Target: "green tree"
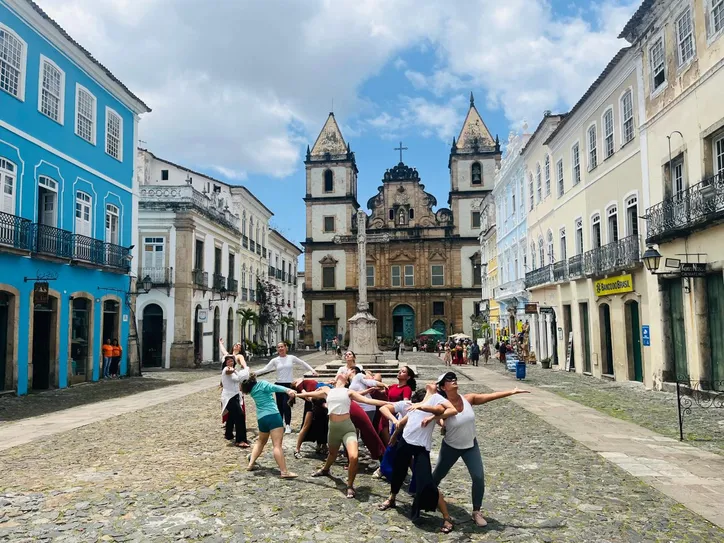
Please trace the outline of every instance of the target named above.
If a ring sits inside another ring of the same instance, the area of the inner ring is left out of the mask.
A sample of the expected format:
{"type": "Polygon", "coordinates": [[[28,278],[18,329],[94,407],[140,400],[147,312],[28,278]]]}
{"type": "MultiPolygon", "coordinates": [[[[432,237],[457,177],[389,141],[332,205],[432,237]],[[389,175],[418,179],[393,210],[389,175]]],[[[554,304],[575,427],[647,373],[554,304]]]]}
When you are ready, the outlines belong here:
{"type": "Polygon", "coordinates": [[[291,316],[283,316],[278,320],[282,325],[282,340],[288,340],[287,336],[291,326],[292,328],[295,324],[295,319],[291,316]]]}
{"type": "Polygon", "coordinates": [[[241,319],[242,335],[242,342],[244,342],[246,338],[245,336],[247,323],[250,322],[255,323],[258,317],[257,313],[251,309],[244,309],[237,311],[241,319]]]}
{"type": "Polygon", "coordinates": [[[262,332],[262,336],[268,344],[271,331],[278,323],[282,315],[281,310],[282,308],[279,302],[281,295],[281,291],[273,283],[257,277],[257,302],[259,306],[258,321],[259,327],[262,332]]]}

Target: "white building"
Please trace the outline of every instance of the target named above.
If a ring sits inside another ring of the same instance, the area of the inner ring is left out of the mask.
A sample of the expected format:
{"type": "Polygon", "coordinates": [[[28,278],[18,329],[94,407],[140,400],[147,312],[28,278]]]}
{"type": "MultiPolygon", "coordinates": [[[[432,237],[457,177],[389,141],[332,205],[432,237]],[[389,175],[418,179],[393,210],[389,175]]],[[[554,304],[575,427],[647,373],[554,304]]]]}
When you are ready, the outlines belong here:
{"type": "Polygon", "coordinates": [[[137,174],[140,194],[138,224],[135,242],[141,250],[136,272],[140,283],[148,276],[152,281],[154,289],[137,297],[136,306],[143,367],[190,367],[196,361],[219,360],[218,339],[222,336],[228,346],[241,338],[239,311],[245,308],[254,308],[256,278],[266,269],[268,222],[273,213],[244,187],[233,186],[160,158],[145,150],[139,150],[137,174]]]}
{"type": "Polygon", "coordinates": [[[297,275],[298,258],[302,254],[302,250],[276,230],[270,228],[269,235],[269,258],[268,275],[269,281],[279,289],[279,297],[277,301],[280,308],[281,318],[277,326],[269,331],[270,335],[269,341],[270,345],[282,340],[290,341],[295,345],[296,324],[299,318],[297,303],[297,288],[298,284],[297,275]]]}
{"type": "Polygon", "coordinates": [[[304,327],[306,318],[305,304],[303,294],[305,286],[304,279],[305,275],[303,271],[297,271],[297,281],[295,285],[296,289],[297,328],[298,331],[297,336],[297,342],[301,345],[303,342],[304,327]]]}

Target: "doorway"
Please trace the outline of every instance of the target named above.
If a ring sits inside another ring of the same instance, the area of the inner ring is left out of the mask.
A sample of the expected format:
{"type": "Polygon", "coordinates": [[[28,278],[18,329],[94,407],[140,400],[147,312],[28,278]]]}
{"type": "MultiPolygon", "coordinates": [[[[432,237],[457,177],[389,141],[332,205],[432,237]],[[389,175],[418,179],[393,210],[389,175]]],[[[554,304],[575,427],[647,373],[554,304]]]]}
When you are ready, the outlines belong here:
{"type": "Polygon", "coordinates": [[[584,303],[579,303],[579,310],[581,321],[581,326],[583,338],[583,350],[582,354],[583,360],[583,372],[590,374],[591,373],[591,355],[590,332],[589,316],[588,307],[588,303],[582,302],[584,303]]]}
{"type": "Polygon", "coordinates": [[[686,346],[686,336],[684,320],[682,279],[676,279],[665,282],[665,290],[668,294],[669,308],[668,321],[669,319],[669,332],[670,334],[668,359],[674,363],[667,365],[674,371],[673,380],[688,379],[688,370],[686,346]]]}
{"type": "Polygon", "coordinates": [[[163,336],[164,338],[163,312],[162,308],[156,304],[149,304],[143,309],[142,340],[142,367],[163,367],[163,336]]]}
{"type": "Polygon", "coordinates": [[[195,309],[194,318],[194,359],[197,363],[203,361],[203,323],[199,322],[199,313],[201,309],[201,305],[197,305],[195,309]]]}
{"type": "Polygon", "coordinates": [[[90,335],[91,313],[91,302],[85,298],[74,298],[71,302],[71,336],[70,340],[71,356],[71,384],[92,380],[92,366],[90,358],[90,335]]]}
{"type": "Polygon", "coordinates": [[[712,389],[717,390],[724,390],[724,279],[721,272],[715,275],[709,275],[706,277],[709,336],[711,340],[711,374],[709,378],[712,380],[712,389]]]}
{"type": "MultiPolygon", "coordinates": [[[[572,320],[571,305],[563,305],[563,323],[564,335],[563,339],[565,343],[566,347],[566,356],[568,356],[568,352],[569,338],[571,337],[572,325],[572,320]]],[[[574,351],[571,345],[570,352],[570,365],[568,369],[570,371],[575,371],[575,364],[574,351]]]]}
{"type": "Polygon", "coordinates": [[[393,338],[401,337],[405,340],[411,340],[415,338],[415,332],[414,311],[409,305],[398,305],[393,311],[392,317],[393,323],[393,338]]]}
{"type": "Polygon", "coordinates": [[[101,341],[110,343],[114,339],[119,340],[119,312],[120,306],[118,301],[114,300],[106,300],[103,304],[102,333],[101,341]]]}
{"type": "Polygon", "coordinates": [[[234,344],[234,313],[232,308],[229,307],[227,315],[227,329],[225,343],[228,349],[232,348],[234,344]]]}
{"type": "Polygon", "coordinates": [[[216,362],[220,362],[220,351],[219,347],[220,331],[220,311],[218,306],[214,309],[213,330],[213,347],[212,345],[213,361],[216,362]]]}
{"type": "Polygon", "coordinates": [[[57,341],[56,336],[58,323],[57,312],[57,299],[49,295],[47,303],[41,304],[37,302],[34,306],[32,328],[33,332],[32,349],[32,389],[37,390],[45,390],[50,388],[52,380],[53,365],[56,358],[57,341]]]}
{"type": "Polygon", "coordinates": [[[444,321],[438,319],[438,320],[434,321],[432,327],[435,331],[436,330],[441,333],[443,338],[445,337],[446,329],[446,327],[444,321]]]}
{"type": "Polygon", "coordinates": [[[602,368],[602,374],[612,377],[614,376],[612,341],[610,306],[606,303],[599,305],[599,319],[600,333],[602,368]]]}
{"type": "Polygon", "coordinates": [[[643,374],[641,345],[639,305],[637,301],[630,301],[625,304],[625,312],[627,335],[627,346],[628,356],[629,376],[633,376],[633,380],[643,383],[643,374]]]}
{"type": "Polygon", "coordinates": [[[336,336],[336,325],[322,325],[322,346],[326,346],[331,345],[333,341],[336,336]]]}
{"type": "Polygon", "coordinates": [[[10,313],[11,309],[12,297],[9,293],[4,292],[0,292],[0,390],[6,390],[6,377],[12,374],[12,369],[7,366],[12,357],[10,353],[11,345],[10,339],[12,336],[10,313]]]}

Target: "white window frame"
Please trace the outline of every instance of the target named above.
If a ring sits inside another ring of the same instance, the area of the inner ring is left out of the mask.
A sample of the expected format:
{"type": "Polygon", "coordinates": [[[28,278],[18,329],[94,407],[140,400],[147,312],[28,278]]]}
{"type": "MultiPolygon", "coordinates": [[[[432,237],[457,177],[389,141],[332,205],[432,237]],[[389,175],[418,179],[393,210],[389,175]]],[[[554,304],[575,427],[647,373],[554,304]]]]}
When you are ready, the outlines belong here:
{"type": "Polygon", "coordinates": [[[65,73],[54,61],[40,54],[39,80],[38,87],[38,112],[61,125],[64,125],[65,84],[65,73]],[[43,103],[44,77],[45,73],[44,66],[46,64],[60,73],[59,94],[60,95],[56,96],[49,92],[53,96],[58,100],[58,118],[56,119],[52,117],[43,111],[43,103]]]}
{"type": "Polygon", "coordinates": [[[668,77],[666,59],[665,37],[663,33],[660,33],[652,39],[647,49],[647,54],[649,74],[649,81],[651,90],[650,94],[653,96],[663,91],[666,87],[668,83],[668,77]],[[652,50],[659,44],[661,48],[662,64],[664,81],[657,87],[654,86],[655,72],[654,70],[652,50]]]}
{"type": "Polygon", "coordinates": [[[601,229],[602,229],[600,211],[595,211],[597,212],[592,213],[590,218],[591,228],[591,249],[595,249],[603,246],[603,237],[601,229]],[[597,240],[594,234],[594,226],[598,224],[598,229],[599,235],[597,240]],[[596,245],[596,241],[598,241],[598,245],[596,245]]]}
{"type": "Polygon", "coordinates": [[[694,19],[691,6],[687,6],[676,18],[674,22],[674,32],[676,36],[678,68],[681,69],[687,66],[696,56],[696,45],[694,19]],[[690,26],[688,28],[688,33],[684,35],[682,41],[681,29],[680,25],[686,17],[690,26]],[[684,58],[682,49],[687,39],[691,45],[691,51],[690,56],[684,58]]]}
{"type": "Polygon", "coordinates": [[[708,42],[709,44],[721,35],[724,31],[724,0],[707,0],[706,5],[709,23],[708,34],[708,42]],[[715,18],[714,9],[719,8],[720,20],[720,29],[715,29],[715,18]]]}
{"type": "Polygon", "coordinates": [[[604,147],[603,149],[604,153],[604,161],[614,155],[615,151],[615,120],[613,107],[612,106],[607,109],[604,112],[601,119],[602,123],[602,132],[604,147]],[[607,125],[607,117],[610,113],[610,131],[607,125]],[[610,139],[610,148],[609,145],[609,137],[610,139]]]}
{"type": "Polygon", "coordinates": [[[625,236],[639,235],[638,210],[638,193],[634,192],[633,194],[630,194],[624,197],[625,219],[624,223],[625,227],[625,236]],[[635,219],[637,232],[634,233],[633,230],[632,225],[629,220],[630,210],[632,207],[636,207],[635,219]]]}
{"type": "Polygon", "coordinates": [[[105,209],[104,224],[104,230],[105,242],[108,243],[120,244],[121,240],[120,221],[120,211],[119,207],[114,204],[106,203],[105,209]],[[117,238],[115,241],[107,239],[108,235],[108,226],[109,216],[116,216],[117,238]]]}
{"type": "Polygon", "coordinates": [[[566,231],[565,226],[559,228],[559,238],[560,252],[561,261],[567,261],[567,246],[566,231]]]}
{"type": "Polygon", "coordinates": [[[536,187],[537,201],[539,204],[542,200],[542,172],[540,163],[537,163],[536,168],[536,187]]]}
{"type": "Polygon", "coordinates": [[[606,220],[607,236],[607,243],[612,243],[621,239],[620,230],[619,218],[618,213],[618,205],[615,203],[607,206],[606,210],[606,214],[607,222],[606,220]],[[615,226],[616,240],[613,239],[613,232],[610,226],[612,217],[615,217],[615,226]]]}
{"type": "Polygon", "coordinates": [[[14,215],[15,213],[18,190],[18,169],[15,163],[4,157],[0,156],[0,211],[9,214],[14,215]],[[6,195],[9,196],[10,206],[10,210],[5,209],[3,203],[6,199],[6,195]],[[10,194],[6,193],[7,187],[10,187],[10,194]],[[10,177],[10,182],[7,181],[10,177]]]}
{"type": "Polygon", "coordinates": [[[545,261],[545,249],[544,240],[542,236],[540,236],[538,240],[538,254],[540,262],[540,268],[542,268],[546,266],[545,261]]]}
{"type": "Polygon", "coordinates": [[[482,212],[477,210],[472,210],[471,213],[471,230],[478,230],[482,228],[482,212]],[[475,224],[474,217],[477,212],[478,216],[478,223],[479,223],[476,227],[475,224]]]}
{"type": "Polygon", "coordinates": [[[431,286],[445,286],[444,271],[444,264],[432,264],[430,269],[431,273],[431,286]],[[441,270],[439,274],[435,273],[435,267],[439,267],[441,270]],[[436,277],[440,281],[436,283],[436,277]]]}
{"type": "Polygon", "coordinates": [[[7,90],[0,88],[0,91],[4,92],[14,97],[23,102],[25,101],[25,93],[27,69],[27,53],[28,47],[26,42],[14,30],[0,22],[0,30],[6,32],[22,44],[22,55],[21,53],[18,81],[18,91],[16,95],[7,90]]]}
{"type": "Polygon", "coordinates": [[[85,141],[86,141],[93,145],[96,145],[97,133],[97,99],[88,89],[76,82],[75,111],[75,134],[85,141]],[[92,126],[91,131],[92,140],[87,139],[79,133],[79,124],[80,110],[79,106],[80,100],[80,95],[81,91],[87,93],[92,98],[93,106],[93,118],[91,121],[92,126]]]}
{"type": "Polygon", "coordinates": [[[93,207],[94,203],[93,196],[86,192],[81,190],[77,190],[75,196],[74,223],[74,233],[79,234],[77,226],[79,218],[83,222],[88,222],[89,233],[85,234],[80,234],[92,238],[94,237],[93,226],[93,207]],[[83,216],[83,206],[87,205],[88,209],[88,219],[86,220],[83,216]],[[78,205],[81,204],[81,217],[78,217],[78,205]]]}
{"type": "MultiPolygon", "coordinates": [[[[336,216],[332,215],[333,216],[323,216],[323,223],[322,225],[324,234],[325,233],[332,233],[336,232],[336,216]],[[332,228],[331,230],[327,229],[327,219],[331,219],[330,218],[332,219],[332,228]]],[[[251,230],[252,230],[252,226],[250,225],[250,236],[253,232],[251,230]]]]}
{"type": "Polygon", "coordinates": [[[593,170],[598,166],[597,153],[597,126],[596,121],[588,126],[586,133],[588,168],[589,172],[593,170]],[[590,138],[593,133],[593,140],[590,138]]]}
{"type": "Polygon", "coordinates": [[[367,286],[372,287],[376,286],[375,285],[375,267],[374,265],[366,264],[366,272],[367,286]],[[371,269],[371,273],[370,275],[370,271],[371,269]]]}
{"type": "Polygon", "coordinates": [[[712,140],[712,150],[713,170],[714,175],[724,175],[724,135],[722,135],[712,140]],[[719,154],[716,147],[719,146],[721,151],[719,154]]]}
{"type": "Polygon", "coordinates": [[[547,238],[548,260],[551,265],[555,263],[554,240],[552,230],[549,229],[547,233],[547,238]]]}
{"type": "Polygon", "coordinates": [[[565,191],[564,178],[564,166],[562,158],[557,161],[556,165],[557,185],[558,194],[558,198],[560,198],[564,195],[565,191]]]}
{"type": "Polygon", "coordinates": [[[545,195],[546,197],[551,195],[551,157],[547,153],[544,162],[544,173],[545,195]]]}
{"type": "Polygon", "coordinates": [[[530,246],[531,254],[531,266],[532,266],[531,270],[533,270],[537,269],[536,266],[536,251],[535,242],[533,241],[530,246]]]}
{"type": "Polygon", "coordinates": [[[106,154],[121,162],[123,161],[123,119],[121,115],[113,109],[107,106],[106,105],[105,112],[105,150],[106,154]],[[109,133],[109,127],[111,119],[113,116],[117,117],[119,130],[117,146],[118,146],[118,156],[113,155],[109,150],[109,137],[116,137],[109,133]]]}
{"type": "Polygon", "coordinates": [[[402,267],[399,265],[392,265],[391,268],[391,286],[396,287],[401,287],[403,282],[402,279],[402,267]]]}
{"type": "Polygon", "coordinates": [[[571,148],[571,158],[572,176],[573,186],[577,186],[581,181],[580,149],[580,142],[576,141],[571,148]]]}
{"type": "Polygon", "coordinates": [[[414,287],[414,265],[410,264],[406,264],[403,269],[404,277],[403,283],[405,287],[414,287]],[[408,285],[408,278],[410,278],[410,281],[408,285]]]}
{"type": "Polygon", "coordinates": [[[633,89],[630,87],[624,91],[619,98],[619,104],[621,123],[621,131],[620,138],[622,147],[624,146],[635,138],[635,122],[633,100],[633,89]],[[627,96],[630,97],[630,115],[628,118],[626,114],[625,100],[627,96]],[[629,120],[631,123],[631,137],[627,139],[626,134],[626,125],[629,120]]]}
{"type": "Polygon", "coordinates": [[[533,173],[529,171],[529,196],[530,200],[529,205],[529,210],[531,211],[534,209],[535,201],[534,182],[533,173]]]}
{"type": "Polygon", "coordinates": [[[575,230],[574,239],[574,243],[576,250],[576,255],[582,255],[585,251],[585,234],[583,226],[583,221],[582,217],[577,217],[574,221],[575,230]],[[580,230],[580,247],[579,244],[579,238],[578,234],[580,230]]]}

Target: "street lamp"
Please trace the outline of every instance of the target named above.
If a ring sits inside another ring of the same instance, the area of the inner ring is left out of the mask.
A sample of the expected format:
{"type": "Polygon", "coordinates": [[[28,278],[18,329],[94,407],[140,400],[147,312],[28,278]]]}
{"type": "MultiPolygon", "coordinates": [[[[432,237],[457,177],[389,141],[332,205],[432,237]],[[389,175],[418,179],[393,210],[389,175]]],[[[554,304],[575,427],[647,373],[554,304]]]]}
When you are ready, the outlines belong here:
{"type": "Polygon", "coordinates": [[[642,256],[645,265],[648,271],[654,275],[658,273],[657,271],[659,267],[662,256],[653,246],[654,245],[649,244],[646,250],[642,256]]]}
{"type": "Polygon", "coordinates": [[[221,287],[219,291],[219,298],[217,299],[210,298],[208,307],[210,311],[212,308],[212,302],[223,301],[227,300],[228,293],[227,289],[225,287],[221,287]]]}
{"type": "Polygon", "coordinates": [[[149,293],[153,286],[153,281],[149,274],[147,275],[143,278],[142,283],[142,288],[144,292],[145,293],[149,293]]]}

